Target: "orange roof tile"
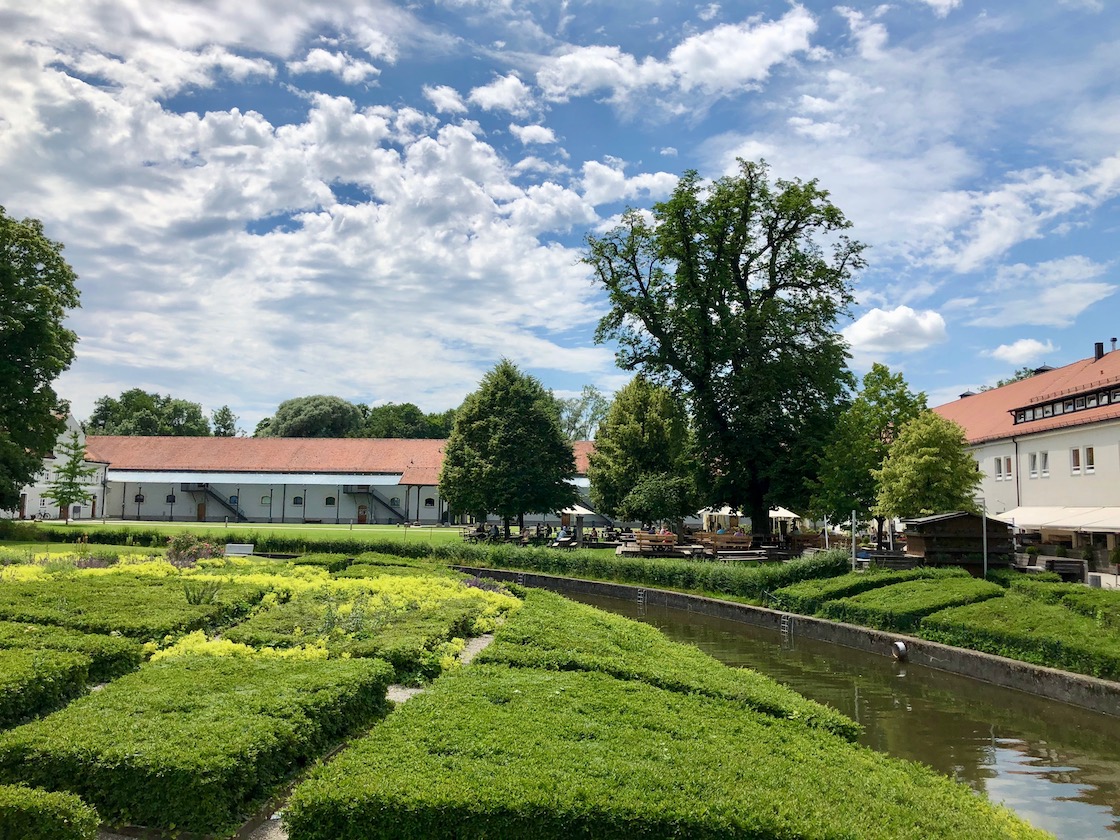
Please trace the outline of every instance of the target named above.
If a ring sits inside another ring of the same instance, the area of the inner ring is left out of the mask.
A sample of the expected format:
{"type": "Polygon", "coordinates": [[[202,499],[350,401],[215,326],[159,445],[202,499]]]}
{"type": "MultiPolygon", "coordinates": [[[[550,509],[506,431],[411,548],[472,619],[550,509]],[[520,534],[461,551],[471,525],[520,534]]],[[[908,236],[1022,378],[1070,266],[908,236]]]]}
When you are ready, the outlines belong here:
{"type": "Polygon", "coordinates": [[[1107,352],[1101,359],[1088,358],[994,389],[960,399],[934,408],[939,415],[962,425],[971,444],[1113,419],[1120,418],[1120,404],[1111,403],[1094,408],[1015,424],[1012,410],[1109,387],[1120,388],[1120,351],[1107,352]]]}

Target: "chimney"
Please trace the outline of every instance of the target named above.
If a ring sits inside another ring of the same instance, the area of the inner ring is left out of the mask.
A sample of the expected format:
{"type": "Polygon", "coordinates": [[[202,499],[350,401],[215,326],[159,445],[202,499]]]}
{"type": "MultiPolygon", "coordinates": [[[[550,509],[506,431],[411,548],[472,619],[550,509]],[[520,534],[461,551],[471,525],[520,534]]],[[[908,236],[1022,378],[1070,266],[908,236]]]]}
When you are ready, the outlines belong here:
{"type": "Polygon", "coordinates": [[[1111,340],[1111,350],[1114,351],[1117,349],[1117,337],[1112,337],[1111,340]]]}
{"type": "Polygon", "coordinates": [[[1104,342],[1096,342],[1094,346],[1095,349],[1094,354],[1094,360],[1098,361],[1103,358],[1104,352],[1104,342]]]}

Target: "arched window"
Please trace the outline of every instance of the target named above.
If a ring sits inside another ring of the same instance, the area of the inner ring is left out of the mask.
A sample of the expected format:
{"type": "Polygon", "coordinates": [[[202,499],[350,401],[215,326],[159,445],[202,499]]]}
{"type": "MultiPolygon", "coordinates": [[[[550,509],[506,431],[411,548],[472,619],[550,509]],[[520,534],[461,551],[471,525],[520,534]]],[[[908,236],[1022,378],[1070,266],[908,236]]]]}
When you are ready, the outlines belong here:
{"type": "Polygon", "coordinates": [[[331,496],[327,496],[325,500],[325,506],[331,507],[336,505],[336,497],[331,496]]]}
{"type": "Polygon", "coordinates": [[[260,505],[266,506],[271,504],[271,498],[268,494],[261,497],[260,505]]]}
{"type": "Polygon", "coordinates": [[[229,505],[236,507],[239,503],[239,497],[236,495],[229,495],[229,505]]]}
{"type": "Polygon", "coordinates": [[[393,496],[390,500],[390,506],[397,508],[401,507],[401,501],[400,497],[393,496]]]}
{"type": "Polygon", "coordinates": [[[424,499],[424,507],[435,507],[435,502],[434,498],[429,497],[424,499]]]}
{"type": "Polygon", "coordinates": [[[292,499],[293,506],[302,506],[304,501],[302,496],[297,495],[292,499]]]}

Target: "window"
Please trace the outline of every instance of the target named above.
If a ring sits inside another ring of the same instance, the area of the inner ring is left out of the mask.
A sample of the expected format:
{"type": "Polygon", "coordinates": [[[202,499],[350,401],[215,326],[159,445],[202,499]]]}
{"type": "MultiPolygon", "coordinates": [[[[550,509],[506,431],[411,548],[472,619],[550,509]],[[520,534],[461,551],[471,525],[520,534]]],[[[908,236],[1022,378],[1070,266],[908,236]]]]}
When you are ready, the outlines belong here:
{"type": "Polygon", "coordinates": [[[237,507],[240,498],[236,495],[231,495],[228,500],[230,506],[237,507]]]}
{"type": "Polygon", "coordinates": [[[267,506],[271,504],[271,499],[270,495],[265,495],[261,497],[260,504],[264,506],[267,506]]]}
{"type": "Polygon", "coordinates": [[[997,456],[994,460],[994,477],[996,481],[1003,481],[1003,459],[997,456]]]}
{"type": "Polygon", "coordinates": [[[293,506],[303,506],[304,501],[302,496],[297,495],[292,499],[293,506]]]}
{"type": "Polygon", "coordinates": [[[1068,413],[1074,411],[1074,400],[1066,400],[1063,404],[1064,412],[1068,413]]]}
{"type": "Polygon", "coordinates": [[[1041,477],[1045,478],[1049,477],[1049,465],[1048,452],[1040,452],[1040,471],[1041,477]]]}
{"type": "Polygon", "coordinates": [[[176,500],[176,496],[173,494],[168,494],[166,497],[165,502],[170,505],[174,504],[176,500]]]}
{"type": "Polygon", "coordinates": [[[44,497],[39,499],[39,504],[40,508],[45,508],[47,505],[47,501],[44,497]]]}
{"type": "Polygon", "coordinates": [[[435,502],[434,498],[429,497],[424,499],[424,507],[435,507],[435,502]]]}
{"type": "Polygon", "coordinates": [[[1058,402],[1053,404],[1054,414],[1056,415],[1060,415],[1064,413],[1064,408],[1063,403],[1058,402]]]}
{"type": "Polygon", "coordinates": [[[336,506],[336,497],[331,496],[327,496],[325,500],[325,506],[330,507],[336,506]]]}
{"type": "Polygon", "coordinates": [[[1043,405],[1042,414],[1044,418],[1053,416],[1054,405],[1048,404],[1044,406],[1043,405]]]}
{"type": "Polygon", "coordinates": [[[1080,475],[1081,471],[1081,454],[1080,449],[1075,448],[1070,451],[1071,465],[1071,473],[1074,475],[1080,475]]]}
{"type": "Polygon", "coordinates": [[[1093,408],[1097,406],[1097,394],[1091,394],[1086,399],[1086,408],[1093,408]]]}
{"type": "Polygon", "coordinates": [[[1029,478],[1034,479],[1038,478],[1039,473],[1038,470],[1038,453],[1033,452],[1028,454],[1029,472],[1029,478]]]}
{"type": "Polygon", "coordinates": [[[1074,401],[1074,410],[1081,410],[1085,408],[1086,401],[1085,397],[1077,397],[1074,401]]]}
{"type": "Polygon", "coordinates": [[[395,497],[395,496],[390,499],[390,505],[395,508],[401,507],[401,501],[400,497],[395,497]]]}
{"type": "Polygon", "coordinates": [[[1015,423],[1020,423],[1025,422],[1027,418],[1026,411],[1021,410],[1016,412],[1015,419],[1015,423]]]}
{"type": "Polygon", "coordinates": [[[1012,457],[1004,457],[1004,479],[1009,481],[1012,480],[1012,457]]]}
{"type": "Polygon", "coordinates": [[[1084,470],[1086,474],[1091,474],[1095,472],[1095,454],[1094,447],[1089,446],[1084,449],[1084,470]]]}

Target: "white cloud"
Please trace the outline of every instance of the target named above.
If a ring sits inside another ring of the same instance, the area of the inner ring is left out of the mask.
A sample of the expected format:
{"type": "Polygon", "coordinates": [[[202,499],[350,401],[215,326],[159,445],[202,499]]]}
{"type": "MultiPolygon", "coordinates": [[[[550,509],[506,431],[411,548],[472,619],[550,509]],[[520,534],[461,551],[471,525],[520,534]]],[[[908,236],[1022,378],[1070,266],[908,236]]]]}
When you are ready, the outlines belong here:
{"type": "Polygon", "coordinates": [[[668,146],[670,147],[665,147],[659,150],[659,154],[663,156],[672,157],[676,157],[678,154],[678,150],[674,147],[668,146]]]}
{"type": "Polygon", "coordinates": [[[902,353],[920,351],[947,340],[946,325],[944,319],[938,312],[931,310],[916,311],[908,306],[899,306],[891,310],[873,309],[842,330],[842,334],[856,353],[864,354],[885,353],[902,353]]]}
{"type": "Polygon", "coordinates": [[[438,113],[462,113],[468,110],[459,92],[449,86],[443,85],[431,86],[425,85],[422,90],[423,94],[433,106],[438,113]]]}
{"type": "Polygon", "coordinates": [[[836,9],[848,22],[852,37],[858,47],[859,54],[863,59],[874,60],[883,57],[888,38],[886,27],[881,23],[872,22],[875,18],[887,11],[888,7],[882,6],[875,10],[870,17],[860,12],[850,8],[841,6],[836,9]]]}
{"type": "Polygon", "coordinates": [[[535,144],[553,144],[558,141],[553,130],[547,127],[540,125],[533,125],[521,126],[514,124],[510,124],[509,128],[511,133],[524,145],[535,144]]]}
{"type": "Polygon", "coordinates": [[[493,80],[490,84],[472,89],[468,96],[468,100],[487,111],[501,110],[517,116],[527,114],[533,103],[532,93],[529,87],[513,73],[493,80]]]}
{"type": "Polygon", "coordinates": [[[1087,309],[1116,293],[1120,286],[1103,279],[1110,267],[1081,256],[1072,256],[1030,265],[1019,263],[998,268],[995,277],[981,288],[988,293],[976,307],[977,315],[969,323],[973,326],[1007,326],[1030,325],[1064,327],[1074,322],[1087,309]]]}
{"type": "Polygon", "coordinates": [[[936,16],[943,18],[947,16],[949,12],[961,5],[962,0],[918,0],[933,9],[936,16]]]}
{"type": "Polygon", "coordinates": [[[1046,354],[1055,352],[1058,348],[1054,346],[1052,342],[1048,340],[1044,343],[1036,339],[1028,338],[1018,340],[1010,344],[1003,344],[985,354],[992,357],[1016,366],[1021,366],[1038,359],[1046,354]]]}
{"type": "Polygon", "coordinates": [[[289,62],[287,66],[289,71],[295,74],[308,73],[328,73],[336,76],[348,84],[359,84],[376,77],[380,74],[380,70],[367,62],[355,58],[344,52],[330,52],[318,47],[309,51],[306,57],[299,61],[289,62]]]}
{"type": "Polygon", "coordinates": [[[594,205],[643,197],[653,200],[659,200],[668,196],[679,180],[676,175],[664,172],[640,174],[632,177],[626,177],[620,161],[608,160],[607,164],[590,160],[583,165],[582,176],[583,195],[585,199],[594,205]]]}
{"type": "Polygon", "coordinates": [[[652,59],[639,61],[615,46],[586,46],[572,49],[568,52],[545,61],[536,76],[536,82],[547,101],[564,102],[573,97],[589,95],[602,90],[612,91],[612,100],[622,101],[635,89],[653,86],[666,86],[672,82],[672,75],[667,65],[652,59]]]}

